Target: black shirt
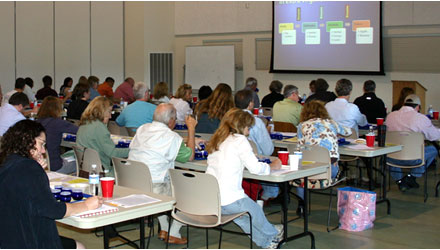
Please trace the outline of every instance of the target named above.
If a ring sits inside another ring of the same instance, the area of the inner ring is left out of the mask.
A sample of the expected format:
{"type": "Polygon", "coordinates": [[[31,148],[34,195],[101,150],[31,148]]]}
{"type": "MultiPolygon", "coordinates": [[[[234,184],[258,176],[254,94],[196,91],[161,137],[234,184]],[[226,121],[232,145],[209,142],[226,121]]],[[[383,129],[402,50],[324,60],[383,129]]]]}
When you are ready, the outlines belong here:
{"type": "Polygon", "coordinates": [[[284,98],[284,96],[282,94],[274,92],[271,92],[271,93],[265,96],[262,100],[262,107],[268,107],[273,108],[274,104],[278,101],[282,101],[284,98]]]}
{"type": "Polygon", "coordinates": [[[79,99],[79,100],[72,101],[67,108],[67,118],[70,119],[75,119],[79,120],[80,119],[82,114],[87,107],[89,103],[87,101],[79,99]]]}
{"type": "Polygon", "coordinates": [[[16,154],[12,154],[6,158],[5,162],[0,167],[0,248],[43,248],[47,249],[58,248],[62,248],[55,221],[64,217],[66,210],[66,204],[56,201],[51,192],[47,175],[39,164],[33,160],[16,154]]]}
{"type": "Polygon", "coordinates": [[[375,124],[376,122],[376,118],[385,118],[386,116],[386,111],[385,106],[383,101],[374,94],[376,93],[365,93],[364,95],[359,97],[355,99],[354,104],[356,104],[358,107],[361,113],[365,115],[368,121],[368,123],[372,123],[375,124]]]}
{"type": "Polygon", "coordinates": [[[50,96],[58,97],[58,95],[56,91],[49,87],[44,87],[37,91],[36,95],[36,99],[39,100],[43,100],[45,97],[50,96]]]}
{"type": "Polygon", "coordinates": [[[329,91],[324,91],[326,92],[318,92],[314,94],[309,96],[306,100],[306,103],[310,102],[312,100],[319,100],[325,102],[323,103],[327,103],[331,101],[334,101],[337,97],[334,93],[329,91]]]}

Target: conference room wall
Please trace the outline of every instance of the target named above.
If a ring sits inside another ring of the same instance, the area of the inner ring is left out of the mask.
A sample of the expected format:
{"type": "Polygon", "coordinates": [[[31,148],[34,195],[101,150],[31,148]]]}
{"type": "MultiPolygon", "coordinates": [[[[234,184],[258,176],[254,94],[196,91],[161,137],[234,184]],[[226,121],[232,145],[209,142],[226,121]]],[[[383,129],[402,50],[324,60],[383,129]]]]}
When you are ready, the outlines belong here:
{"type": "Polygon", "coordinates": [[[71,76],[76,84],[80,75],[87,75],[94,74],[102,80],[109,75],[115,79],[116,87],[124,80],[123,2],[0,2],[1,16],[0,31],[2,35],[0,42],[1,55],[0,60],[0,82],[4,93],[13,89],[16,77],[33,77],[35,91],[43,86],[41,78],[45,75],[49,75],[55,78],[53,87],[58,90],[66,76],[71,76]]]}
{"type": "MultiPolygon", "coordinates": [[[[396,51],[386,45],[395,46],[395,43],[384,43],[384,49],[386,76],[323,75],[317,74],[269,74],[267,70],[256,70],[255,64],[256,58],[255,40],[262,38],[271,38],[271,13],[267,14],[268,8],[271,12],[271,2],[258,2],[256,8],[253,2],[241,3],[229,2],[221,4],[213,3],[187,2],[176,4],[176,14],[175,27],[176,31],[175,46],[175,85],[183,80],[183,67],[185,60],[184,50],[186,46],[202,45],[208,41],[242,41],[242,54],[243,68],[239,75],[244,79],[252,75],[259,80],[260,98],[269,93],[268,86],[272,80],[280,80],[285,84],[294,84],[298,86],[301,94],[309,94],[308,84],[310,80],[320,77],[327,79],[330,85],[330,89],[334,90],[335,82],[341,78],[348,78],[353,82],[354,86],[351,99],[353,101],[355,97],[362,95],[363,82],[368,79],[374,80],[377,85],[376,94],[385,101],[386,107],[392,107],[392,85],[391,80],[417,80],[428,89],[426,100],[427,105],[431,104],[440,109],[440,100],[434,95],[440,91],[439,81],[440,77],[440,67],[435,71],[427,72],[420,68],[416,68],[412,71],[406,67],[396,67],[396,56],[399,60],[400,66],[408,66],[414,58],[406,58],[407,65],[403,65],[402,58],[398,58],[401,50],[396,51]],[[237,19],[236,15],[249,17],[249,11],[255,17],[244,19],[247,24],[238,24],[234,26],[222,26],[221,23],[230,19],[237,19]],[[182,24],[184,17],[194,9],[199,10],[193,19],[188,19],[182,24]],[[261,23],[261,19],[266,21],[266,25],[252,26],[252,23],[261,23]],[[237,11],[228,11],[222,8],[231,8],[236,5],[237,11]],[[268,31],[263,31],[261,27],[270,27],[268,31]],[[244,31],[242,27],[247,27],[249,31],[244,31]],[[216,19],[216,25],[211,21],[216,19]],[[267,5],[265,9],[261,5],[267,5]]],[[[429,3],[407,2],[384,2],[383,20],[385,25],[383,31],[384,39],[415,37],[427,39],[440,36],[440,19],[434,10],[440,11],[440,2],[429,3]]],[[[431,58],[426,56],[426,60],[436,63],[435,55],[440,49],[440,45],[433,45],[431,58]]],[[[417,54],[419,48],[406,47],[415,51],[409,51],[408,55],[417,54]]],[[[243,80],[236,82],[236,88],[240,89],[244,84],[243,80]]]]}

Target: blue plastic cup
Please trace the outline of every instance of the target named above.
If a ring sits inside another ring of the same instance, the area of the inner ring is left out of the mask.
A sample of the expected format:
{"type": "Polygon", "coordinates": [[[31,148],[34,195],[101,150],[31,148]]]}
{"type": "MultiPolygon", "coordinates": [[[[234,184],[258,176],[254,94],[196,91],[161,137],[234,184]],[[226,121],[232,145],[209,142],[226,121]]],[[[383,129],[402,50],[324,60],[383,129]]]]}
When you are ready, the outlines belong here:
{"type": "Polygon", "coordinates": [[[61,192],[60,195],[60,200],[63,202],[70,202],[71,200],[71,193],[69,192],[61,192]]]}
{"type": "Polygon", "coordinates": [[[60,196],[61,190],[59,189],[51,189],[52,194],[53,194],[55,199],[58,200],[60,200],[60,196]]]}
{"type": "Polygon", "coordinates": [[[73,189],[71,195],[71,197],[75,200],[82,200],[83,198],[83,193],[81,189],[73,189]]]}

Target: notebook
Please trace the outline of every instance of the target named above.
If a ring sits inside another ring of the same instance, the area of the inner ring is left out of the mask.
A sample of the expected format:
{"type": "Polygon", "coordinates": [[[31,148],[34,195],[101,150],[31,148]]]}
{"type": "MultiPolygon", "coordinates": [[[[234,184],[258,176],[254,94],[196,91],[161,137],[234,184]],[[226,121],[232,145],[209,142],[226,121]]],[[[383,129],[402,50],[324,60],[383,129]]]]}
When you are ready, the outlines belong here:
{"type": "Polygon", "coordinates": [[[100,208],[92,210],[85,211],[85,212],[74,215],[74,217],[86,218],[89,217],[105,214],[116,212],[119,210],[117,207],[115,207],[103,204],[100,208]]]}

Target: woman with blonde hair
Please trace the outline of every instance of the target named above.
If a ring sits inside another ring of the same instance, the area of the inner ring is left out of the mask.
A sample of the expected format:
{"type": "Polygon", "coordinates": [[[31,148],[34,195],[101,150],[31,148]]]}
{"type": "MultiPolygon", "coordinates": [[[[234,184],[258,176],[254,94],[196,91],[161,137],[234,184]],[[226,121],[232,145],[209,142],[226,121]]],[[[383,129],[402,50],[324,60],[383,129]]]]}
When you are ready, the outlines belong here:
{"type": "MultiPolygon", "coordinates": [[[[251,146],[247,138],[249,134],[249,129],[255,122],[254,117],[250,114],[238,108],[231,108],[224,116],[219,127],[211,139],[207,147],[209,153],[208,160],[208,166],[206,173],[214,176],[218,181],[220,192],[222,214],[227,215],[246,211],[251,215],[252,223],[253,241],[259,246],[265,248],[276,248],[282,238],[283,232],[281,224],[275,226],[268,222],[261,207],[247,196],[242,188],[243,172],[245,167],[253,174],[262,175],[266,175],[270,174],[271,169],[280,169],[281,163],[279,159],[274,160],[270,165],[266,163],[260,162],[254,154],[251,146]]],[[[246,215],[234,220],[235,223],[241,227],[244,232],[249,233],[249,219],[246,215]]]]}
{"type": "Polygon", "coordinates": [[[49,154],[50,166],[50,170],[66,174],[76,173],[76,163],[74,159],[72,161],[73,152],[69,151],[61,155],[60,148],[63,133],[69,133],[76,134],[78,130],[78,127],[71,123],[60,118],[63,110],[62,101],[54,96],[47,96],[43,101],[41,106],[37,114],[38,123],[42,124],[46,131],[46,138],[47,150],[49,154]]]}
{"type": "MultiPolygon", "coordinates": [[[[347,136],[351,135],[351,128],[340,125],[338,123],[331,119],[324,105],[324,102],[316,100],[312,100],[304,105],[300,116],[300,122],[297,127],[298,144],[303,145],[317,145],[328,149],[331,159],[331,178],[335,178],[337,176],[339,168],[338,167],[339,154],[338,149],[338,135],[347,136]]],[[[298,194],[302,199],[304,196],[304,192],[303,188],[298,188],[298,194]]]]}
{"type": "Polygon", "coordinates": [[[153,92],[153,96],[152,101],[160,104],[161,103],[168,103],[170,100],[168,96],[169,92],[168,84],[164,82],[158,82],[154,87],[153,92]]]}
{"type": "Polygon", "coordinates": [[[219,83],[212,93],[208,98],[199,102],[196,107],[195,111],[198,121],[196,128],[196,133],[214,133],[219,126],[220,122],[225,114],[232,108],[234,107],[234,102],[231,87],[224,83],[219,83]]]}
{"type": "Polygon", "coordinates": [[[192,110],[189,104],[190,101],[191,103],[192,93],[192,86],[189,84],[184,84],[180,85],[175,94],[174,98],[171,99],[169,103],[173,104],[176,109],[177,113],[177,121],[182,122],[186,121],[185,120],[185,116],[188,114],[192,114],[192,110]]]}
{"type": "Polygon", "coordinates": [[[107,127],[107,124],[111,116],[112,106],[113,106],[109,98],[101,96],[94,99],[88,106],[81,116],[80,125],[77,135],[77,139],[76,141],[80,146],[96,150],[99,154],[104,170],[106,176],[114,176],[114,171],[111,165],[111,157],[120,157],[124,158],[128,157],[129,149],[127,148],[116,148],[111,138],[110,133],[107,127]]]}

